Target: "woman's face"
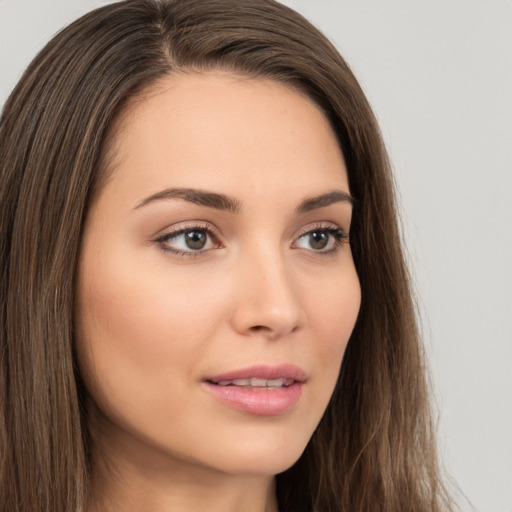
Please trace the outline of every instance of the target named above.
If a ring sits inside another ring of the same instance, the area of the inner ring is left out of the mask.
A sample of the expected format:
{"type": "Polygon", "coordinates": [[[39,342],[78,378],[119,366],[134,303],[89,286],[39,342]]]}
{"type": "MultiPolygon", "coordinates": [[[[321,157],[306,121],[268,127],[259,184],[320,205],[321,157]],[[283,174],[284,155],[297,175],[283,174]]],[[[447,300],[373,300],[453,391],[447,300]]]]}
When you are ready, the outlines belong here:
{"type": "Polygon", "coordinates": [[[291,466],[301,454],[326,409],[338,377],[342,357],[360,307],[360,289],[348,240],[352,209],[344,159],[326,118],[312,101],[292,89],[275,82],[216,73],[178,75],[165,79],[128,107],[115,124],[111,175],[88,211],[78,271],[76,320],[79,364],[89,396],[88,410],[93,438],[107,450],[137,464],[159,458],[159,463],[198,466],[227,473],[273,475],[291,466]]]}

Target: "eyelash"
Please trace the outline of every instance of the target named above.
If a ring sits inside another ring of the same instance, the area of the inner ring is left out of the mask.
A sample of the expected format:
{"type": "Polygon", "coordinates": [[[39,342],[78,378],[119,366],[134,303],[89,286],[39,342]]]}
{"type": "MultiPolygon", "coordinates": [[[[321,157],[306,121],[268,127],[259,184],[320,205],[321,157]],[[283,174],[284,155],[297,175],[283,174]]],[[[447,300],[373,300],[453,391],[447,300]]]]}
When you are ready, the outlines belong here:
{"type": "Polygon", "coordinates": [[[317,224],[316,226],[309,227],[298,236],[295,243],[300,240],[309,235],[320,232],[328,234],[330,237],[334,238],[334,246],[327,250],[310,250],[314,256],[328,256],[337,253],[343,243],[350,243],[350,242],[348,233],[338,226],[317,224]]]}
{"type": "Polygon", "coordinates": [[[198,257],[211,249],[201,250],[182,250],[173,248],[167,245],[169,241],[187,233],[196,232],[206,233],[209,239],[213,241],[217,249],[220,245],[220,242],[218,241],[218,237],[212,228],[206,224],[195,224],[191,225],[181,226],[179,228],[173,229],[156,239],[155,241],[163,251],[169,253],[184,257],[198,257]]]}
{"type": "MultiPolygon", "coordinates": [[[[154,242],[165,252],[177,255],[183,257],[199,257],[213,248],[219,248],[221,245],[215,232],[208,224],[195,224],[181,227],[172,230],[157,238],[154,242]],[[192,250],[194,249],[185,250],[173,248],[168,245],[169,241],[187,233],[193,232],[205,233],[215,246],[207,249],[192,250]]],[[[349,235],[341,227],[330,225],[328,226],[319,224],[312,227],[309,227],[298,235],[295,240],[294,244],[309,235],[320,232],[325,233],[334,239],[334,246],[327,250],[321,250],[307,249],[316,256],[324,256],[331,255],[337,252],[343,243],[349,243],[349,235]]]]}

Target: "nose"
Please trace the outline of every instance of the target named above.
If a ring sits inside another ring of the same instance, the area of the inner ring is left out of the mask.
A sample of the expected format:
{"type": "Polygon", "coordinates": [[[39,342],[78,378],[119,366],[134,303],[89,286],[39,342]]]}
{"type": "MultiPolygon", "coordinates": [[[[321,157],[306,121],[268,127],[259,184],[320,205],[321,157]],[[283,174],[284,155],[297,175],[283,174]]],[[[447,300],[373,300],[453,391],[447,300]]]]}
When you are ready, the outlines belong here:
{"type": "Polygon", "coordinates": [[[233,295],[234,301],[234,312],[232,318],[232,323],[235,330],[242,335],[270,339],[280,339],[300,330],[304,326],[306,317],[303,305],[303,298],[299,292],[297,278],[294,279],[292,270],[286,264],[281,255],[267,251],[262,251],[239,263],[236,279],[236,291],[233,295]]]}

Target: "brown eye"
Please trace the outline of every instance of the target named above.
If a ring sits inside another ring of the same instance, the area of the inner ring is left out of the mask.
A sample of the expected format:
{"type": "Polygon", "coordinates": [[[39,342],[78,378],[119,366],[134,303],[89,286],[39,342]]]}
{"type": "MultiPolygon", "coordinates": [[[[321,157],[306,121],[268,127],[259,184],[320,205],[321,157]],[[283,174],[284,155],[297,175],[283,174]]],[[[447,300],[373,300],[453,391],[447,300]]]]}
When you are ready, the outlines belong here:
{"type": "Polygon", "coordinates": [[[321,231],[315,231],[308,234],[310,247],[315,250],[322,250],[328,245],[330,236],[328,233],[321,231]]]}
{"type": "Polygon", "coordinates": [[[156,240],[161,249],[165,251],[181,255],[198,255],[212,249],[219,247],[219,242],[211,230],[206,228],[194,227],[181,229],[167,234],[156,240]]]}
{"type": "Polygon", "coordinates": [[[335,252],[343,241],[348,239],[348,235],[340,228],[329,227],[327,228],[316,228],[300,236],[297,241],[293,245],[293,247],[320,253],[326,253],[335,252]]]}
{"type": "Polygon", "coordinates": [[[199,250],[204,248],[208,240],[208,236],[205,231],[194,230],[192,231],[188,231],[184,233],[184,238],[186,246],[190,249],[195,250],[199,250]]]}

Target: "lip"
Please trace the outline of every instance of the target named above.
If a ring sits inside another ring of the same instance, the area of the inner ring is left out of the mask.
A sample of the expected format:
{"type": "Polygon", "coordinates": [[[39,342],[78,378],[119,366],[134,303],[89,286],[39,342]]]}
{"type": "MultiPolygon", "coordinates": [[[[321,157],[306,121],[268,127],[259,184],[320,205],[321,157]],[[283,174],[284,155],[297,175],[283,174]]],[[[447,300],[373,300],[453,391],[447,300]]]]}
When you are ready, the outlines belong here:
{"type": "Polygon", "coordinates": [[[221,381],[230,380],[257,378],[269,380],[282,378],[287,379],[292,379],[298,382],[306,382],[306,373],[300,368],[296,366],[288,364],[284,364],[282,365],[273,366],[267,365],[258,365],[232,371],[219,375],[208,377],[204,380],[216,383],[221,381]]]}
{"type": "Polygon", "coordinates": [[[297,366],[287,364],[275,366],[259,365],[236,370],[203,379],[203,386],[218,399],[229,406],[250,414],[262,416],[270,416],[282,414],[292,408],[300,399],[304,385],[307,379],[306,373],[297,366]],[[268,380],[281,379],[294,380],[289,386],[273,388],[254,388],[238,386],[220,386],[218,382],[241,379],[250,379],[255,378],[268,380]]]}

